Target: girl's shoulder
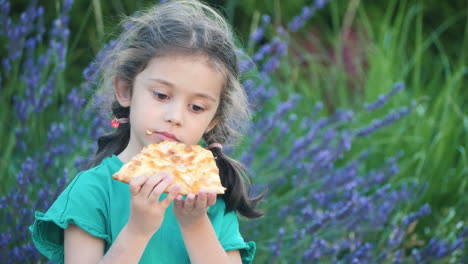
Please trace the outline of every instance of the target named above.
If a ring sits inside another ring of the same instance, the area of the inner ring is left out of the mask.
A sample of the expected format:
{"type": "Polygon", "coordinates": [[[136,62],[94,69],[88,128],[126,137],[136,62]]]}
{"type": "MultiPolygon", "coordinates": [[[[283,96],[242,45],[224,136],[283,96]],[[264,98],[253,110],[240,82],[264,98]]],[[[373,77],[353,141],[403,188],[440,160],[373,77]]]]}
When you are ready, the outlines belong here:
{"type": "Polygon", "coordinates": [[[88,175],[93,175],[97,176],[102,175],[106,175],[113,174],[120,169],[123,165],[122,161],[117,157],[117,156],[113,155],[104,159],[101,163],[94,167],[88,169],[81,172],[80,173],[79,175],[83,174],[88,175]]]}
{"type": "Polygon", "coordinates": [[[76,175],[76,177],[70,182],[69,187],[75,189],[88,188],[92,186],[96,187],[99,186],[103,187],[103,186],[112,184],[112,175],[120,169],[123,164],[118,157],[113,155],[105,159],[98,165],[89,169],[82,171],[76,175]]]}

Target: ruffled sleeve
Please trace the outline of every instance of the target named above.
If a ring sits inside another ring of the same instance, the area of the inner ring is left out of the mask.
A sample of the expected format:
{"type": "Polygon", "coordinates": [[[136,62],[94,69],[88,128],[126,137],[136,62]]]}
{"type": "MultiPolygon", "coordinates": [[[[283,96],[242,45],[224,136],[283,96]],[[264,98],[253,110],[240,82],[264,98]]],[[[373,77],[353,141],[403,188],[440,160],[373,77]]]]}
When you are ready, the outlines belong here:
{"type": "Polygon", "coordinates": [[[219,239],[225,251],[239,250],[243,264],[248,264],[252,263],[255,255],[256,249],[256,245],[254,241],[245,242],[239,230],[239,224],[237,214],[233,211],[224,215],[222,229],[219,235],[219,239]]]}
{"type": "Polygon", "coordinates": [[[106,182],[101,175],[98,175],[93,169],[79,174],[74,179],[61,194],[48,210],[46,213],[38,212],[35,213],[35,220],[30,229],[32,233],[32,239],[37,249],[50,260],[55,263],[63,263],[64,249],[64,230],[71,224],[76,225],[91,235],[106,241],[107,246],[111,241],[107,224],[108,212],[108,192],[105,186],[106,182]]]}

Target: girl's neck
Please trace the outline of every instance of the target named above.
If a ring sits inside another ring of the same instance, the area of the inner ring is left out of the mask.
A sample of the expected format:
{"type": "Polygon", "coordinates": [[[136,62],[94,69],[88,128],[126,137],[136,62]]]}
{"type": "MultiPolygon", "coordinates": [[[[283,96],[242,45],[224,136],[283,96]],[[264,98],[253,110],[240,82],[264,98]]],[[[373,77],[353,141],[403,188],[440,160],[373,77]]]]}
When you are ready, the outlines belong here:
{"type": "Polygon", "coordinates": [[[124,163],[126,163],[130,161],[132,157],[133,157],[137,154],[138,154],[140,150],[137,150],[131,146],[130,147],[130,143],[121,153],[116,156],[124,163]]]}
{"type": "Polygon", "coordinates": [[[130,161],[133,156],[126,153],[129,153],[127,152],[124,150],[124,151],[117,155],[117,156],[124,164],[130,161]]]}

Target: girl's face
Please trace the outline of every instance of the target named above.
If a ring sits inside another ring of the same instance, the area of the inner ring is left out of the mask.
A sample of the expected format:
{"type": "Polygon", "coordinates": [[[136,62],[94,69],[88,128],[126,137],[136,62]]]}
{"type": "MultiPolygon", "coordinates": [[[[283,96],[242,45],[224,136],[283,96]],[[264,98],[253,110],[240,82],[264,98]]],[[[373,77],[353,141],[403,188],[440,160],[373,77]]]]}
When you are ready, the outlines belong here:
{"type": "Polygon", "coordinates": [[[116,80],[115,85],[116,97],[120,104],[125,107],[130,106],[130,121],[131,125],[130,140],[128,145],[121,155],[126,158],[130,158],[137,154],[144,146],[154,143],[159,143],[165,140],[176,141],[186,144],[197,144],[205,133],[212,129],[216,124],[214,117],[220,102],[220,97],[224,81],[223,74],[209,63],[207,57],[192,55],[177,55],[153,58],[145,69],[136,76],[132,92],[123,81],[116,80]]]}

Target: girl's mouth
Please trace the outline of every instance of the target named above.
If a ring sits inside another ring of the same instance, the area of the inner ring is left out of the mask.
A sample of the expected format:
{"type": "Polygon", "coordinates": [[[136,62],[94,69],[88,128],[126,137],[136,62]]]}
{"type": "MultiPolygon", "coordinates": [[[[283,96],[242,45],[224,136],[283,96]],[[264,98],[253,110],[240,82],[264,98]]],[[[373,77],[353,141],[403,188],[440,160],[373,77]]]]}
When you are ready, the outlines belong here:
{"type": "Polygon", "coordinates": [[[174,135],[167,132],[155,132],[148,130],[146,132],[147,135],[153,135],[163,140],[164,141],[179,141],[174,135]]]}

